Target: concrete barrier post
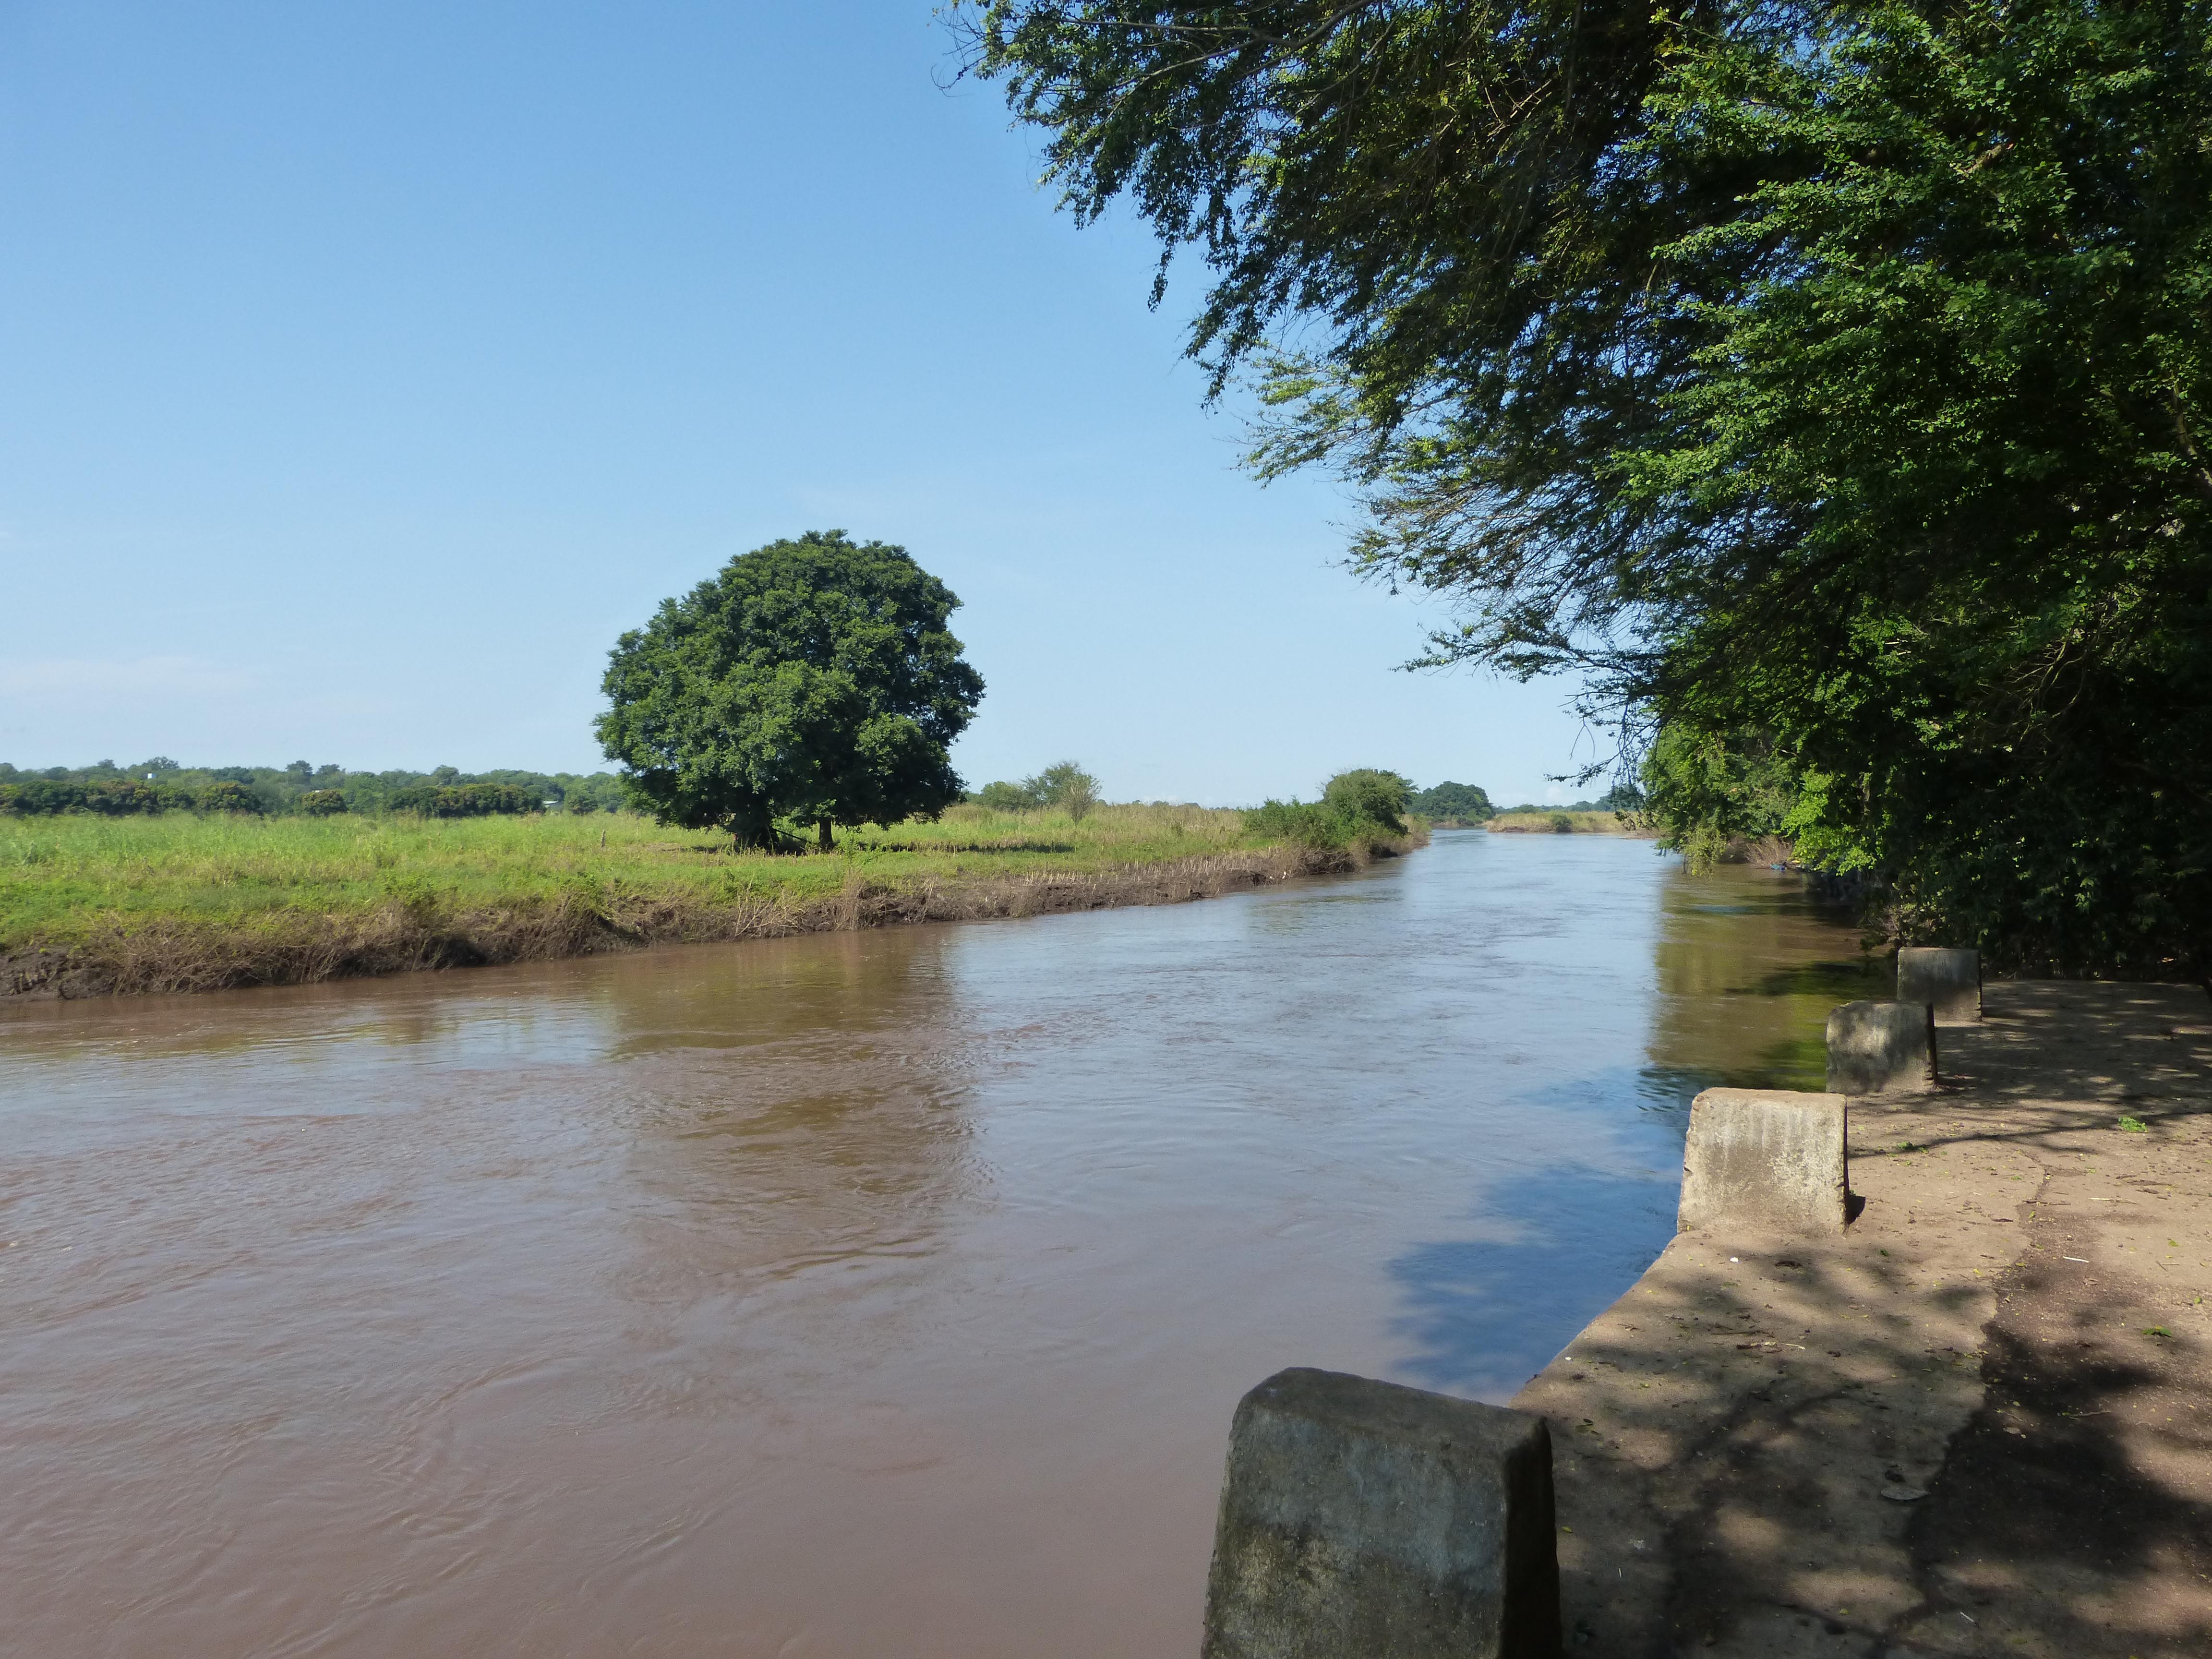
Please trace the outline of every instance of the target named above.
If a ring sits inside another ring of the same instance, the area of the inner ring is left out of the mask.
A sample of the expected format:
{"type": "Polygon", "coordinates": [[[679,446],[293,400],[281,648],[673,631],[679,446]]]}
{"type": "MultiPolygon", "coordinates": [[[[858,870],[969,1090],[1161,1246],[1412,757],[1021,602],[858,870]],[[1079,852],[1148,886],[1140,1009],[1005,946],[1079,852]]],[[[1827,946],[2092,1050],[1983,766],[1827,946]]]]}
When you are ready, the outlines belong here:
{"type": "Polygon", "coordinates": [[[1557,1659],[1561,1640],[1549,1435],[1541,1417],[1343,1374],[1292,1368],[1267,1379],[1243,1397],[1234,1417],[1207,1593],[1202,1659],[1557,1659]]]}
{"type": "Polygon", "coordinates": [[[1838,1094],[1719,1088],[1702,1091],[1692,1102],[1677,1229],[1687,1231],[1723,1225],[1759,1231],[1814,1233],[1841,1231],[1848,1218],[1847,1109],[1838,1094]]]}
{"type": "Polygon", "coordinates": [[[1826,1025],[1827,1085],[1832,1094],[1862,1095],[1927,1090],[1936,1084],[1937,1053],[1933,1011],[1924,1003],[1862,1001],[1844,1005],[1832,1011],[1826,1025]]]}
{"type": "Polygon", "coordinates": [[[1979,951],[1971,949],[1909,947],[1899,951],[1896,1000],[1901,1003],[1928,1005],[1933,1009],[1935,1023],[1939,1025],[1972,1025],[1983,1018],[1979,951]]]}

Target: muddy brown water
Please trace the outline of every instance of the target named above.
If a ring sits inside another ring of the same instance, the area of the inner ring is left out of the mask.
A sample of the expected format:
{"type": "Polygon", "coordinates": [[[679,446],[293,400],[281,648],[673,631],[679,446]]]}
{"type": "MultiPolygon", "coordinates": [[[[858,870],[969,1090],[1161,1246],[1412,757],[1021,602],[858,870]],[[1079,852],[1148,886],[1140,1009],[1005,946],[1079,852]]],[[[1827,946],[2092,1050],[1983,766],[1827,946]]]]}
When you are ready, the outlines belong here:
{"type": "Polygon", "coordinates": [[[1510,1395],[1642,1271],[1670,1232],[1688,1096],[1718,1079],[1817,1086],[1820,1019],[1874,983],[1854,930],[1765,870],[1691,878],[1644,842],[1459,834],[1361,875],[1181,907],[811,938],[294,989],[0,1010],[0,1651],[28,1656],[1186,1656],[1194,1652],[1225,1429],[1239,1394],[1285,1364],[1340,1368],[1497,1400],[1510,1395]]]}

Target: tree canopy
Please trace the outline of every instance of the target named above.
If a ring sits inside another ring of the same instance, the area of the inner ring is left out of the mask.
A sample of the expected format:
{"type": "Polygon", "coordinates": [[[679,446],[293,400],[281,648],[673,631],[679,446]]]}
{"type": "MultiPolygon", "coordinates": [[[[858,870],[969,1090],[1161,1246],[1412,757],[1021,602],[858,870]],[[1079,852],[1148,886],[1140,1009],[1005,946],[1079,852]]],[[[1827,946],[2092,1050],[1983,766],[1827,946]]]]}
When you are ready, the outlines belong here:
{"type": "Polygon", "coordinates": [[[1000,811],[1024,811],[1051,808],[1066,811],[1073,820],[1080,822],[1101,799],[1098,779],[1074,761],[1062,761],[1018,782],[997,781],[986,785],[975,799],[985,807],[1000,811]]]}
{"type": "Polygon", "coordinates": [[[1633,752],[1650,748],[1653,806],[1679,827],[1779,788],[1802,853],[1881,879],[1905,933],[1979,942],[2012,963],[2132,973],[2203,964],[2212,920],[2212,470],[2204,449],[2212,292],[2212,9],[2201,0],[1630,4],[1596,0],[1376,0],[1200,6],[996,0],[967,9],[972,64],[1047,132],[1048,171],[1085,218],[1126,193],[1174,252],[1188,246],[1210,271],[1190,345],[1216,376],[1249,375],[1267,409],[1252,457],[1260,471],[1330,465],[1365,493],[1352,562],[1375,579],[1431,590],[1462,607],[1421,660],[1579,673],[1633,752]]]}
{"type": "Polygon", "coordinates": [[[826,848],[835,826],[933,817],[963,796],[947,747],[970,720],[984,687],[946,623],[959,600],[897,545],[852,540],[835,530],[778,541],[737,557],[686,595],[665,601],[647,627],[623,634],[613,650],[603,686],[611,705],[596,726],[605,754],[622,766],[629,790],[665,823],[726,829],[743,845],[776,847],[787,838],[778,821],[813,826],[826,848]]]}
{"type": "Polygon", "coordinates": [[[1315,848],[1359,848],[1370,853],[1395,847],[1410,830],[1403,818],[1414,794],[1409,781],[1394,771],[1363,767],[1338,773],[1326,781],[1319,801],[1268,799],[1245,812],[1244,827],[1257,833],[1315,848]]]}
{"type": "Polygon", "coordinates": [[[1482,787],[1446,781],[1419,791],[1410,799],[1410,809],[1428,817],[1479,823],[1496,815],[1496,809],[1482,787]]]}

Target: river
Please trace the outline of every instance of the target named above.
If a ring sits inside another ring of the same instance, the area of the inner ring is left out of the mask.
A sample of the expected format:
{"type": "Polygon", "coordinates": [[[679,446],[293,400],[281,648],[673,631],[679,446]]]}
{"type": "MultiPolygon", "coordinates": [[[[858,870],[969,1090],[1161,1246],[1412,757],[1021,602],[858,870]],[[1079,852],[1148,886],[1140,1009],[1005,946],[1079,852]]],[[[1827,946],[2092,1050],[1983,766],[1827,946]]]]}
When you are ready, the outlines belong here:
{"type": "Polygon", "coordinates": [[[1229,1414],[1243,1390],[1286,1364],[1334,1367],[1491,1399],[1505,1398],[1638,1274],[1670,1233],[1688,1097],[1710,1081],[1818,1085],[1820,1020],[1873,984],[1855,933],[1764,869],[1692,878],[1642,842],[1444,831],[1429,849],[1358,874],[1178,907],[832,935],[288,989],[0,1009],[0,1651],[49,1659],[278,1656],[1055,1656],[1193,1655],[1229,1414]]]}

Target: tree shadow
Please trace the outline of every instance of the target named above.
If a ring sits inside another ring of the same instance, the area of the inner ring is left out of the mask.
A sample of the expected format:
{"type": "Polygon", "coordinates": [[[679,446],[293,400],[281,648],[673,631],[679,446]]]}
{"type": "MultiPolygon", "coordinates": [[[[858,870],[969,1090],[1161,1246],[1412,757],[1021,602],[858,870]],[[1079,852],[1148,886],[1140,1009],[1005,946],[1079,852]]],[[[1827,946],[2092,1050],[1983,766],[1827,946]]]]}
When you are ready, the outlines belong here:
{"type": "MultiPolygon", "coordinates": [[[[2185,1468],[2212,1450],[2201,1422],[2144,1434],[2142,1425],[2204,1393],[2206,1357],[2184,1340],[2154,1364],[2116,1353],[2098,1310],[2085,1300],[2063,1324],[2029,1331],[2001,1314],[1989,1332],[1982,1366],[1985,1401],[1956,1438],[1928,1501],[1913,1512],[1907,1534],[1930,1614],[1960,1613],[1999,1634],[2029,1631],[2064,1654],[2212,1651],[2212,1620],[2158,1593],[2160,1577],[2212,1577],[2212,1504],[2158,1475],[2162,1453],[2185,1468]]],[[[2013,1278],[2014,1290],[2045,1297],[2065,1292],[2039,1265],[2027,1264],[2013,1278]]]]}

